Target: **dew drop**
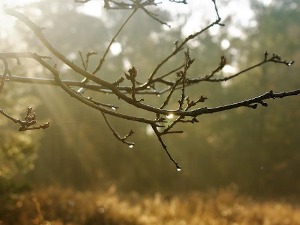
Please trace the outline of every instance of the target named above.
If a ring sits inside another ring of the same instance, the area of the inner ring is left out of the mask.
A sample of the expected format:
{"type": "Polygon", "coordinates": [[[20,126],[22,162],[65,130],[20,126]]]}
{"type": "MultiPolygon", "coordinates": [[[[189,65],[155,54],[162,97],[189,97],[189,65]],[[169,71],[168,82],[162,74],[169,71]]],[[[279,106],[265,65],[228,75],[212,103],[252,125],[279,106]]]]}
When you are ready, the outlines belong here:
{"type": "Polygon", "coordinates": [[[78,89],[77,92],[79,94],[84,94],[85,90],[83,87],[82,87],[78,89]]]}
{"type": "Polygon", "coordinates": [[[176,168],[177,166],[176,170],[179,172],[182,170],[180,166],[177,165],[176,168]]]}
{"type": "Polygon", "coordinates": [[[133,144],[130,144],[128,147],[132,149],[134,146],[133,144]]]}
{"type": "Polygon", "coordinates": [[[115,111],[116,109],[117,111],[116,107],[111,107],[111,109],[115,111]]]}
{"type": "Polygon", "coordinates": [[[166,118],[171,119],[174,117],[174,114],[170,113],[172,114],[167,115],[166,118]]]}
{"type": "Polygon", "coordinates": [[[147,89],[150,89],[150,86],[147,86],[147,89]]]}
{"type": "Polygon", "coordinates": [[[160,96],[158,93],[157,95],[158,99],[160,96]]]}
{"type": "Polygon", "coordinates": [[[290,66],[294,64],[294,61],[289,61],[287,65],[290,66]]]}

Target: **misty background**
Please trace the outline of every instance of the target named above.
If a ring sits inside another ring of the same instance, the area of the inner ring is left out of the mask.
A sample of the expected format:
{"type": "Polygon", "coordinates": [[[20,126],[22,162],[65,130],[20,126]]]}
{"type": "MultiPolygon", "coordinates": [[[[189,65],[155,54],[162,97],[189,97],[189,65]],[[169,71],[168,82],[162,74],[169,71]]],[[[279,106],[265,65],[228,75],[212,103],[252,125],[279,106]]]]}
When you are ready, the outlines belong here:
{"type": "MultiPolygon", "coordinates": [[[[299,193],[300,187],[300,148],[299,132],[300,104],[298,96],[268,102],[268,107],[259,106],[256,110],[244,108],[199,117],[199,124],[183,124],[184,134],[166,136],[165,141],[172,154],[180,163],[183,169],[179,173],[170,162],[156,138],[145,125],[115,119],[111,119],[113,125],[122,135],[133,129],[135,133],[132,139],[135,143],[134,148],[130,148],[116,140],[99,113],[83,105],[71,98],[58,87],[47,85],[11,83],[6,84],[0,96],[1,107],[12,114],[20,116],[27,106],[33,106],[40,121],[50,121],[50,129],[18,133],[18,126],[0,117],[0,164],[0,177],[3,188],[13,184],[35,187],[53,186],[68,187],[80,190],[102,190],[114,185],[122,192],[135,191],[141,193],[151,193],[155,192],[174,193],[199,190],[203,191],[236,185],[241,192],[259,195],[290,195],[299,193]]],[[[299,88],[300,32],[300,0],[277,1],[251,1],[244,20],[239,20],[229,1],[220,1],[220,14],[226,27],[211,30],[188,44],[192,57],[196,60],[191,69],[190,74],[196,76],[210,73],[219,62],[220,56],[225,55],[229,63],[222,73],[229,74],[248,67],[263,59],[265,50],[278,54],[287,59],[297,61],[292,67],[273,64],[267,64],[225,83],[206,83],[190,88],[188,92],[190,96],[205,95],[208,99],[205,103],[207,107],[227,104],[256,96],[271,90],[278,91],[285,91],[299,88]]],[[[91,63],[91,67],[96,64],[113,35],[129,12],[116,10],[107,11],[100,9],[102,13],[95,15],[72,0],[65,1],[54,0],[50,1],[38,1],[23,6],[23,12],[40,26],[45,28],[44,33],[51,43],[75,63],[81,65],[78,50],[84,53],[95,50],[98,54],[91,63]]],[[[139,69],[139,75],[143,80],[163,58],[172,50],[175,41],[183,38],[195,29],[194,25],[202,15],[196,11],[190,14],[192,9],[168,11],[163,8],[154,9],[160,19],[173,25],[171,29],[158,23],[140,11],[117,39],[104,65],[102,77],[112,82],[133,65],[139,69]]],[[[32,32],[21,23],[16,21],[15,30],[8,32],[1,31],[0,48],[2,52],[15,50],[36,52],[42,55],[50,55],[38,41],[32,32]]],[[[23,76],[51,78],[51,74],[36,64],[28,60],[22,60],[22,66],[13,68],[14,72],[23,76]]],[[[113,101],[120,105],[125,106],[112,96],[89,92],[85,94],[105,102],[113,101]]],[[[64,78],[78,80],[82,79],[67,68],[58,64],[64,78]]],[[[215,19],[214,11],[209,15],[205,14],[199,26],[202,27],[215,19]]],[[[166,70],[182,64],[183,54],[168,64],[166,70]]],[[[159,105],[163,100],[163,96],[153,96],[145,99],[159,105]]]]}

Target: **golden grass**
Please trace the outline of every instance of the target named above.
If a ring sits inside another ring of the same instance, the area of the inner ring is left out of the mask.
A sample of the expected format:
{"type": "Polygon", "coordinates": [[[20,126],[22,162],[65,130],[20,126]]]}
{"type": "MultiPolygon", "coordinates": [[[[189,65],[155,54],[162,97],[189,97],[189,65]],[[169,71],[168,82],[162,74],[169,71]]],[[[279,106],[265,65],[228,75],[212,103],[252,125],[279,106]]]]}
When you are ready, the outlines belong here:
{"type": "Polygon", "coordinates": [[[119,224],[126,225],[300,225],[300,206],[286,202],[280,201],[256,201],[249,197],[238,195],[234,189],[223,189],[216,192],[203,194],[199,193],[191,193],[172,196],[168,196],[157,194],[147,197],[134,194],[125,197],[117,194],[114,187],[105,192],[101,193],[87,192],[78,192],[53,188],[17,195],[13,195],[1,201],[0,212],[0,225],[82,225],[115,225],[119,224]]]}

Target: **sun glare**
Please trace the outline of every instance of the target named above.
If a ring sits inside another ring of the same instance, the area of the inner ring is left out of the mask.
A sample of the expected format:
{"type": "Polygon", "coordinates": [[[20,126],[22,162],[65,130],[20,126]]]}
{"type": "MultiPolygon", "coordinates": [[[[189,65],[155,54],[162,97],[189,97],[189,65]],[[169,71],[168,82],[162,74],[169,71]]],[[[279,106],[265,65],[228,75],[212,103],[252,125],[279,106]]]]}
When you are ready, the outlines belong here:
{"type": "Polygon", "coordinates": [[[84,14],[100,18],[102,14],[102,10],[103,6],[101,1],[89,1],[88,3],[82,4],[77,7],[77,11],[84,14]]]}
{"type": "Polygon", "coordinates": [[[122,47],[121,43],[117,42],[114,42],[111,46],[110,50],[113,55],[115,56],[119,55],[122,51],[122,47]]]}
{"type": "Polygon", "coordinates": [[[5,14],[3,10],[3,9],[8,8],[16,8],[21,7],[27,4],[35,2],[37,2],[40,0],[1,0],[0,3],[0,19],[1,23],[0,24],[1,38],[5,37],[7,33],[6,33],[8,29],[12,29],[15,21],[16,20],[11,17],[6,15],[5,14]]]}
{"type": "Polygon", "coordinates": [[[4,8],[21,7],[27,4],[29,4],[34,2],[38,2],[41,0],[1,0],[0,3],[0,7],[3,8],[4,8]]]}

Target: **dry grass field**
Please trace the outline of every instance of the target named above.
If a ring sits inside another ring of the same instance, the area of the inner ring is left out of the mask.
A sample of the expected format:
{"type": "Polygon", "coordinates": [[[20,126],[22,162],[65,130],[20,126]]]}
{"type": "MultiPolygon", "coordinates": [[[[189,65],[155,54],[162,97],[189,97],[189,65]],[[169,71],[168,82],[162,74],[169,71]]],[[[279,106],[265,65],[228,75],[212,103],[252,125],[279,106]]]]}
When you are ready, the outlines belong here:
{"type": "Polygon", "coordinates": [[[121,195],[117,193],[115,188],[113,186],[105,192],[98,193],[90,192],[78,192],[54,188],[4,197],[1,197],[0,216],[0,224],[5,225],[118,225],[231,225],[300,225],[300,205],[296,202],[265,200],[255,200],[250,197],[240,195],[233,189],[224,189],[209,193],[190,193],[171,196],[165,196],[158,193],[154,195],[145,197],[137,194],[131,194],[128,196],[121,195]]]}

